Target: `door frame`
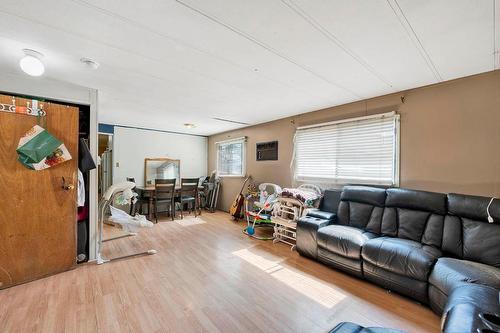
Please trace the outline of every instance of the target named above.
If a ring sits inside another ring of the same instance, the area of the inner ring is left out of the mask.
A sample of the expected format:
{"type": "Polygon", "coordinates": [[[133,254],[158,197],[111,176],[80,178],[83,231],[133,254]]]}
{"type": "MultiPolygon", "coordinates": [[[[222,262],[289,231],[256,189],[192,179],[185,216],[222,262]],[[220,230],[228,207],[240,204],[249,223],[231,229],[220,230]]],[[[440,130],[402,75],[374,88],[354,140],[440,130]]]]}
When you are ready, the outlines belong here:
{"type": "MultiPolygon", "coordinates": [[[[66,82],[45,77],[32,78],[24,74],[6,73],[0,74],[0,90],[3,94],[26,95],[58,102],[90,106],[90,137],[95,139],[91,140],[90,151],[93,158],[97,164],[98,134],[98,93],[97,89],[85,87],[66,82]]],[[[94,261],[96,257],[97,243],[97,219],[98,193],[97,188],[98,176],[97,169],[90,170],[89,180],[89,261],[94,261]]]]}

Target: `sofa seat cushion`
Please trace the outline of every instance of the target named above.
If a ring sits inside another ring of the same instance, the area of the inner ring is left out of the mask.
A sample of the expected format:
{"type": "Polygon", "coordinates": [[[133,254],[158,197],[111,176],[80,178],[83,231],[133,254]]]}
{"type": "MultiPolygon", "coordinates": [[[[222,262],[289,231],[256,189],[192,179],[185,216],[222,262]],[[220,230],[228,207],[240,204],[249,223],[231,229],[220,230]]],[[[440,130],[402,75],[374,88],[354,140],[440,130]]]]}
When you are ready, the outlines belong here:
{"type": "Polygon", "coordinates": [[[361,248],[367,241],[376,237],[378,235],[354,227],[339,225],[329,225],[329,226],[319,229],[318,234],[318,246],[329,251],[342,256],[354,259],[361,259],[361,248]]]}
{"type": "Polygon", "coordinates": [[[433,269],[429,278],[429,283],[436,287],[442,292],[447,295],[456,287],[466,283],[472,283],[486,285],[499,289],[500,289],[500,269],[495,267],[475,262],[452,258],[443,257],[438,260],[433,269]]]}
{"type": "Polygon", "coordinates": [[[435,262],[441,255],[441,251],[433,247],[425,245],[415,241],[405,239],[385,237],[380,237],[369,240],[365,243],[362,250],[362,254],[363,260],[391,272],[421,281],[426,281],[435,262]]]}
{"type": "Polygon", "coordinates": [[[297,224],[296,239],[296,247],[298,252],[302,255],[315,259],[317,259],[317,231],[321,228],[327,226],[331,220],[318,218],[310,216],[304,216],[298,220],[297,224]]]}

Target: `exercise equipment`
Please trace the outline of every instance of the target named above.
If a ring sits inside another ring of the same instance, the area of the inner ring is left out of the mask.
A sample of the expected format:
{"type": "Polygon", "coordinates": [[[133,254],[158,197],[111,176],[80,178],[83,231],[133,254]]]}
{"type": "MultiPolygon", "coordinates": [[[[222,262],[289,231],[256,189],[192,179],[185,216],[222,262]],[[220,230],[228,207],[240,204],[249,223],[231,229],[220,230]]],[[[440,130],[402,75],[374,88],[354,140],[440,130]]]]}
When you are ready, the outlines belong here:
{"type": "Polygon", "coordinates": [[[220,184],[220,177],[216,176],[216,171],[213,171],[206,181],[203,182],[204,190],[202,193],[202,199],[204,199],[204,205],[203,205],[205,209],[212,213],[215,212],[217,204],[219,192],[220,184]]]}

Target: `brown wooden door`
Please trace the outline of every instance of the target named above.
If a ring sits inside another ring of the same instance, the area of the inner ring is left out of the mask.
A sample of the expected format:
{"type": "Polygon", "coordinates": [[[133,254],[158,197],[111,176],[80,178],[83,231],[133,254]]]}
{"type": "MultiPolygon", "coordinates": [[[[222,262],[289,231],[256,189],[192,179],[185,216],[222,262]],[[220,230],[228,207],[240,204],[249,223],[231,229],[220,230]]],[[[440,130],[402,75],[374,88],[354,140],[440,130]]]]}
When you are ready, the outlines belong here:
{"type": "MultiPolygon", "coordinates": [[[[29,170],[17,161],[16,149],[20,137],[36,123],[38,119],[34,116],[0,112],[0,289],[36,279],[70,269],[76,264],[76,215],[77,205],[76,198],[78,151],[78,128],[79,112],[77,108],[51,103],[42,103],[46,112],[46,127],[49,132],[64,143],[72,156],[72,160],[41,171],[29,170]],[[75,188],[71,190],[62,189],[62,177],[75,188]]],[[[0,95],[0,103],[12,104],[12,96],[0,95]]],[[[16,99],[16,105],[26,106],[26,99],[16,99]]]]}

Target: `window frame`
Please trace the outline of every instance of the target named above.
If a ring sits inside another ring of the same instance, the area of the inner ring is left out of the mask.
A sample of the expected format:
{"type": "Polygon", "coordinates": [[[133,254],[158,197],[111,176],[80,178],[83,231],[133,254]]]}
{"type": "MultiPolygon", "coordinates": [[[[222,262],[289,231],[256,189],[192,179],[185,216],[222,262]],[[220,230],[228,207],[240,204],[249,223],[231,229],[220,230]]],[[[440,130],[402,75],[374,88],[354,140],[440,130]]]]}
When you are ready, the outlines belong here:
{"type": "Polygon", "coordinates": [[[294,181],[303,182],[309,182],[317,184],[332,184],[341,186],[351,184],[357,184],[399,187],[400,183],[400,137],[400,115],[394,111],[385,113],[366,116],[342,119],[341,120],[305,126],[297,127],[294,137],[293,148],[294,150],[292,163],[293,171],[293,177],[294,181]],[[395,122],[394,127],[393,161],[393,180],[391,184],[381,181],[364,181],[359,179],[339,178],[324,178],[312,176],[304,176],[298,177],[296,165],[297,158],[296,153],[296,137],[297,131],[312,128],[322,127],[344,123],[360,121],[378,118],[383,119],[381,118],[393,117],[395,122]]]}
{"type": "Polygon", "coordinates": [[[244,178],[246,175],[246,167],[247,137],[240,137],[236,138],[217,142],[215,142],[216,150],[216,172],[219,177],[236,178],[244,178]],[[242,155],[241,159],[242,169],[241,174],[221,174],[219,168],[219,155],[220,151],[219,149],[219,145],[224,144],[230,144],[232,143],[242,143],[242,150],[241,155],[242,155]]]}

